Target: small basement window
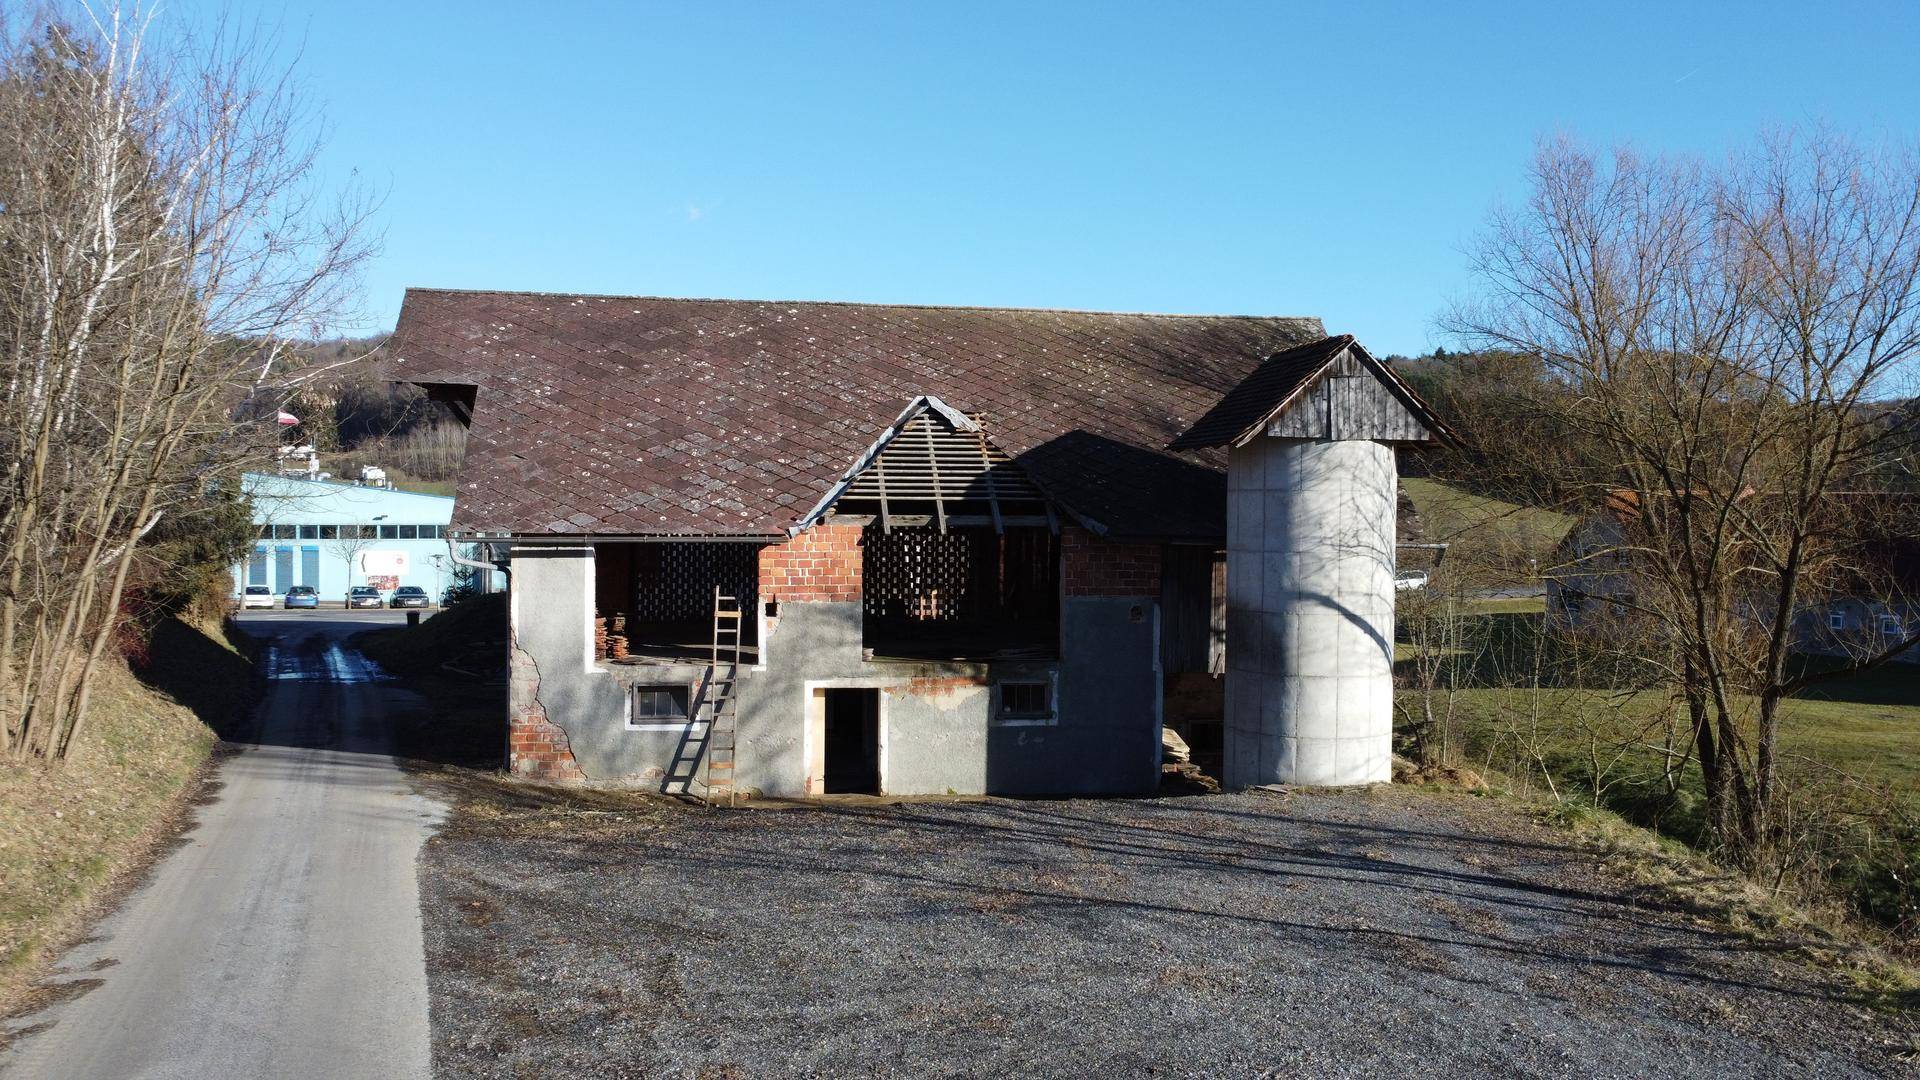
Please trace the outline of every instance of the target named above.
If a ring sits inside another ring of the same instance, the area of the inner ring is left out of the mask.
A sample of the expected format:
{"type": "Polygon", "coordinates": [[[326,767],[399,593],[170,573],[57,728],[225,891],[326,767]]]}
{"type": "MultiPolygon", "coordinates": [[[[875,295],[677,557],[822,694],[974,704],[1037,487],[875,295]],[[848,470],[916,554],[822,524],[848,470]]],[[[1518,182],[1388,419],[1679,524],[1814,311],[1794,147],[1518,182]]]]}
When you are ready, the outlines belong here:
{"type": "Polygon", "coordinates": [[[1844,611],[1835,609],[1829,612],[1828,621],[1829,630],[1837,632],[1846,630],[1846,617],[1844,611]]]}
{"type": "Polygon", "coordinates": [[[1051,680],[1007,681],[998,684],[995,717],[997,721],[1013,723],[1050,723],[1056,719],[1051,680]]]}
{"type": "Polygon", "coordinates": [[[635,685],[630,692],[631,707],[629,721],[630,725],[683,724],[688,719],[689,689],[685,684],[661,684],[657,685],[635,685]]]}
{"type": "Polygon", "coordinates": [[[1886,636],[1893,637],[1903,636],[1902,620],[1897,616],[1889,614],[1882,614],[1879,620],[1881,633],[1886,636]]]}

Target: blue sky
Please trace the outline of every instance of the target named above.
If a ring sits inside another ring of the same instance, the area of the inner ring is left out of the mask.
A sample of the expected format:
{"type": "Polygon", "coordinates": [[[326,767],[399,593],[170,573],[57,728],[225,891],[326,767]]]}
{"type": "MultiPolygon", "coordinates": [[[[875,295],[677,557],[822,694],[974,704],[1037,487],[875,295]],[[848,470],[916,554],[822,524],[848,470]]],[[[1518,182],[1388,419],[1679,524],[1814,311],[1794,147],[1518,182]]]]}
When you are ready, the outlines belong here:
{"type": "MultiPolygon", "coordinates": [[[[365,327],[390,328],[406,285],[704,296],[1311,315],[1385,353],[1426,351],[1445,301],[1469,288],[1462,249],[1498,199],[1515,197],[1536,138],[1557,131],[1654,150],[1719,155],[1768,124],[1826,122],[1862,134],[1912,139],[1920,126],[1920,5],[1912,4],[828,4],[329,3],[248,4],[303,49],[301,72],[333,125],[324,163],[331,174],[357,168],[383,190],[384,251],[366,276],[365,327]]],[[[196,18],[192,0],[170,17],[196,18]]]]}

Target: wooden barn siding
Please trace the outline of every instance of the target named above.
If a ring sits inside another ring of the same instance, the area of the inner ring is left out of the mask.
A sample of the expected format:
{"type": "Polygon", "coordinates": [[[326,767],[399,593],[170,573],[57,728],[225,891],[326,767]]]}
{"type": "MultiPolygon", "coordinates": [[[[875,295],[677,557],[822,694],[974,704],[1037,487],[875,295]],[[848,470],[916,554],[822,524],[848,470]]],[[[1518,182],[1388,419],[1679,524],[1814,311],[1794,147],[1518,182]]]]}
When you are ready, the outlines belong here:
{"type": "Polygon", "coordinates": [[[1162,613],[1161,656],[1163,670],[1166,674],[1224,672],[1225,604],[1225,562],[1222,554],[1202,545],[1168,545],[1163,555],[1160,604],[1162,613]]]}
{"type": "Polygon", "coordinates": [[[1425,441],[1430,437],[1422,423],[1380,378],[1376,376],[1348,351],[1337,358],[1291,407],[1269,425],[1268,435],[1290,438],[1389,441],[1425,441]]]}

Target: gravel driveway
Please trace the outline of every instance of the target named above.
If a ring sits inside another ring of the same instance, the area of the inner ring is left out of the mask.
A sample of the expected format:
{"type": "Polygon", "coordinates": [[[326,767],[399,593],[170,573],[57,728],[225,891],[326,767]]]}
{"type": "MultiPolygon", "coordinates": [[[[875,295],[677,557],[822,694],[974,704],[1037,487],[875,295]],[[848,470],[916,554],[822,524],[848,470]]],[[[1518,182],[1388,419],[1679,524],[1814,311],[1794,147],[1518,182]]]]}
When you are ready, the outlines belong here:
{"type": "Polygon", "coordinates": [[[1561,834],[1486,801],[1388,787],[1354,794],[1270,793],[1135,801],[983,802],[725,811],[556,797],[549,805],[470,804],[421,855],[436,1072],[464,1076],[1069,1075],[1687,1076],[1748,1075],[1902,1075],[1914,1072],[1915,1020],[1856,1006],[1789,955],[1719,931],[1687,913],[1648,906],[1561,834]]]}

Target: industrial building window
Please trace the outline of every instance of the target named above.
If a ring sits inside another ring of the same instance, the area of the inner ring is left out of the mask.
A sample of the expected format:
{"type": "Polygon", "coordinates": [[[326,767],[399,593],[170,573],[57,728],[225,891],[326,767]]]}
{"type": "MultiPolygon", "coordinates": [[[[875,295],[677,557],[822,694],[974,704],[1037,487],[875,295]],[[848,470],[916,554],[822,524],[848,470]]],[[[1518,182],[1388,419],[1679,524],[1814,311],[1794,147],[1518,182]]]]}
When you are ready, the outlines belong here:
{"type": "Polygon", "coordinates": [[[1838,632],[1846,630],[1846,619],[1844,611],[1835,609],[1829,612],[1828,620],[1829,630],[1838,632]]]}
{"type": "Polygon", "coordinates": [[[675,723],[684,722],[688,717],[689,688],[682,684],[635,685],[630,692],[631,705],[630,722],[636,724],[675,723]]]}
{"type": "Polygon", "coordinates": [[[321,525],[319,528],[319,538],[325,540],[333,540],[339,538],[340,530],[340,526],[334,525],[321,525]]]}
{"type": "Polygon", "coordinates": [[[268,585],[267,548],[255,548],[248,558],[247,572],[249,585],[258,586],[268,585]]]}
{"type": "Polygon", "coordinates": [[[397,525],[398,533],[397,539],[415,539],[419,538],[418,526],[414,525],[397,525]]]}
{"type": "Polygon", "coordinates": [[[273,538],[284,540],[296,538],[296,528],[291,525],[275,525],[273,528],[273,538]]]}
{"type": "Polygon", "coordinates": [[[419,528],[419,539],[438,539],[442,538],[441,527],[436,525],[421,525],[419,528]]]}
{"type": "Polygon", "coordinates": [[[259,526],[257,538],[263,540],[274,539],[274,526],[267,524],[259,526]]]}
{"type": "Polygon", "coordinates": [[[383,539],[396,539],[398,536],[398,527],[391,525],[383,525],[378,527],[378,538],[383,539]]]}
{"type": "Polygon", "coordinates": [[[301,548],[301,561],[302,583],[317,588],[320,583],[320,552],[318,547],[313,545],[306,545],[301,548]]]}
{"type": "Polygon", "coordinates": [[[998,684],[995,719],[1004,722],[1029,723],[1050,722],[1056,719],[1051,680],[1007,681],[998,684]]]}

